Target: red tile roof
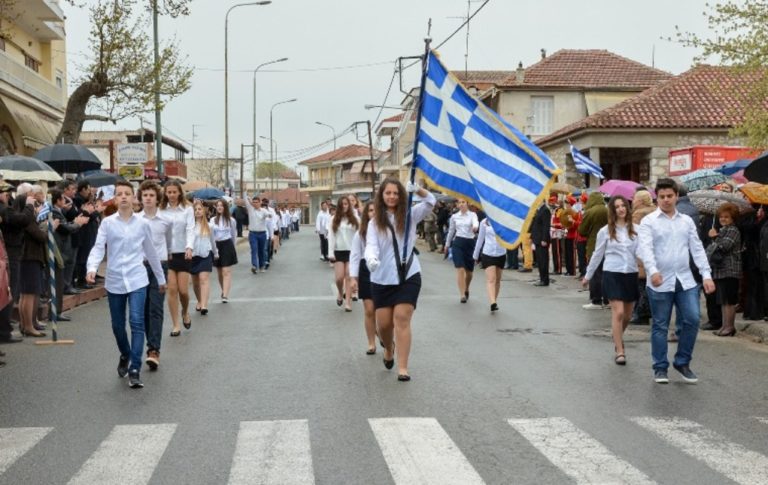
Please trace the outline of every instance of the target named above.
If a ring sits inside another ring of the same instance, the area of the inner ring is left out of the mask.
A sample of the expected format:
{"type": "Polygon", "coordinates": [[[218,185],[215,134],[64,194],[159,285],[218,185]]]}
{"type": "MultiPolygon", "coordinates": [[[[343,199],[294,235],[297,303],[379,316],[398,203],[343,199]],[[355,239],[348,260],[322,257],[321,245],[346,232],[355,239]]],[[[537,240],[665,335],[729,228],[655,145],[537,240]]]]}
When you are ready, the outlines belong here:
{"type": "Polygon", "coordinates": [[[296,204],[308,204],[309,200],[309,192],[302,192],[297,188],[287,188],[277,191],[263,191],[259,192],[259,197],[268,199],[271,201],[275,201],[278,205],[289,204],[287,205],[296,204]]]}
{"type": "Polygon", "coordinates": [[[757,73],[739,73],[727,67],[700,65],[672,79],[613,106],[574,123],[536,141],[540,145],[585,129],[729,129],[742,121],[744,116],[743,99],[761,75],[757,73]]]}
{"type": "Polygon", "coordinates": [[[498,85],[505,88],[526,87],[618,88],[635,89],[644,89],[655,85],[672,77],[670,73],[651,67],[605,50],[560,50],[525,69],[524,82],[518,84],[515,71],[498,85]]]}
{"type": "MultiPolygon", "coordinates": [[[[369,147],[362,145],[346,145],[330,152],[324,153],[306,160],[299,162],[300,165],[308,165],[316,163],[325,162],[339,161],[353,158],[370,157],[369,147]]],[[[374,157],[378,156],[378,152],[374,149],[374,157]]]]}
{"type": "Polygon", "coordinates": [[[473,71],[455,70],[451,72],[465,85],[476,87],[479,89],[484,90],[495,85],[501,84],[510,77],[514,78],[515,74],[515,71],[473,71]]]}

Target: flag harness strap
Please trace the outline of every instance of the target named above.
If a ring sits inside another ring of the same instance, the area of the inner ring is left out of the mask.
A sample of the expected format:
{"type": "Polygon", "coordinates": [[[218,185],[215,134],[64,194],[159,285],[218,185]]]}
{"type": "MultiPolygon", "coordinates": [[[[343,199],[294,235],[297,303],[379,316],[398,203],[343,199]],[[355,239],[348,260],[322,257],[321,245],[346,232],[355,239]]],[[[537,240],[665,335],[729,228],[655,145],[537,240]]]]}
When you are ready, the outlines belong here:
{"type": "Polygon", "coordinates": [[[400,284],[404,284],[406,280],[407,274],[412,264],[414,256],[414,251],[411,251],[410,255],[408,259],[407,263],[399,260],[398,255],[400,254],[398,242],[397,242],[395,230],[391,222],[387,217],[386,221],[389,229],[392,235],[393,246],[399,278],[400,284]]]}

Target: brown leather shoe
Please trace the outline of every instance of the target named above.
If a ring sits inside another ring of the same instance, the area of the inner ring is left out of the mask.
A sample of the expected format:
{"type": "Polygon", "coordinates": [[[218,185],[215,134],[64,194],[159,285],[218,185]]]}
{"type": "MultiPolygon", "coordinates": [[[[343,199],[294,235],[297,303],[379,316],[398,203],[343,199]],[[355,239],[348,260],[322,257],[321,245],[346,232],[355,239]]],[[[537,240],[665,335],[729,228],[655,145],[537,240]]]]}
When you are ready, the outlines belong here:
{"type": "Polygon", "coordinates": [[[156,350],[149,350],[147,354],[146,362],[151,371],[155,371],[159,368],[159,352],[156,350]]]}

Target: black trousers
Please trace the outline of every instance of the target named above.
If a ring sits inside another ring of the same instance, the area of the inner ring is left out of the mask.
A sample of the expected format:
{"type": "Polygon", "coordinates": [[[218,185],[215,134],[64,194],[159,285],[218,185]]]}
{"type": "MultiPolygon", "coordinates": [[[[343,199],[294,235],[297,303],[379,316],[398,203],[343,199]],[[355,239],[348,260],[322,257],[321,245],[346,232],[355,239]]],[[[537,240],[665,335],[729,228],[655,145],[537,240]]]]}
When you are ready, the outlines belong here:
{"type": "Polygon", "coordinates": [[[590,300],[593,304],[598,305],[605,305],[609,302],[603,297],[602,286],[603,267],[603,263],[601,262],[592,278],[589,282],[590,300]]]}
{"type": "Polygon", "coordinates": [[[587,244],[585,240],[584,242],[577,242],[576,244],[578,261],[579,271],[579,275],[583,278],[586,274],[587,269],[588,265],[586,255],[586,246],[587,244]]]}
{"type": "Polygon", "coordinates": [[[506,254],[506,262],[505,269],[519,269],[519,255],[518,248],[514,249],[507,249],[506,254]]]}
{"type": "Polygon", "coordinates": [[[575,262],[576,256],[575,239],[565,239],[565,247],[564,252],[566,273],[570,275],[575,275],[575,262]]]}
{"type": "Polygon", "coordinates": [[[537,264],[540,279],[540,283],[549,284],[549,252],[548,247],[542,247],[540,242],[536,247],[535,252],[535,257],[537,264]]]}
{"type": "Polygon", "coordinates": [[[322,257],[327,260],[328,258],[328,241],[326,236],[321,234],[319,235],[320,241],[320,252],[322,257]]]}
{"type": "Polygon", "coordinates": [[[12,335],[12,329],[10,321],[11,321],[11,316],[14,305],[13,301],[10,301],[0,312],[0,339],[4,340],[8,340],[12,335]]]}
{"type": "Polygon", "coordinates": [[[762,298],[764,293],[763,286],[763,275],[757,267],[753,269],[748,269],[744,271],[745,280],[744,310],[743,317],[747,320],[761,320],[765,317],[764,303],[762,298]]]}
{"type": "Polygon", "coordinates": [[[717,302],[716,293],[708,294],[705,293],[706,306],[707,310],[707,322],[715,326],[722,326],[722,307],[717,302]]]}
{"type": "Polygon", "coordinates": [[[555,274],[561,274],[563,265],[562,261],[563,245],[563,239],[551,239],[550,246],[550,250],[552,257],[553,266],[553,270],[555,274]]]}

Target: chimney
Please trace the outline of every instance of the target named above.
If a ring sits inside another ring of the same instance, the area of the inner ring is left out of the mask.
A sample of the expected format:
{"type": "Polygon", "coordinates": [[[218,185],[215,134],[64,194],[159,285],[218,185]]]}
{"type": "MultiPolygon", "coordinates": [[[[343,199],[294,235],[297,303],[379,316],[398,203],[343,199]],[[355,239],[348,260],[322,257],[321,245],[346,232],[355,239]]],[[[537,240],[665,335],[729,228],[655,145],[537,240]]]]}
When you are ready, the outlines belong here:
{"type": "Polygon", "coordinates": [[[525,72],[522,62],[519,62],[516,72],[516,76],[515,74],[517,84],[523,84],[524,80],[525,72]]]}
{"type": "Polygon", "coordinates": [[[541,48],[540,51],[541,55],[541,59],[545,59],[547,55],[546,49],[545,48],[541,48]]]}

